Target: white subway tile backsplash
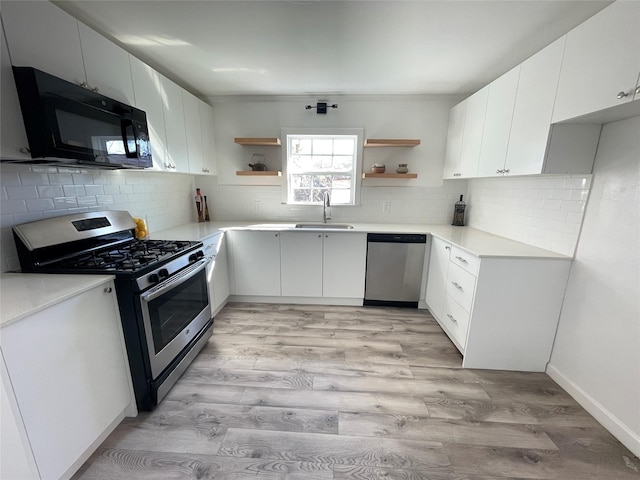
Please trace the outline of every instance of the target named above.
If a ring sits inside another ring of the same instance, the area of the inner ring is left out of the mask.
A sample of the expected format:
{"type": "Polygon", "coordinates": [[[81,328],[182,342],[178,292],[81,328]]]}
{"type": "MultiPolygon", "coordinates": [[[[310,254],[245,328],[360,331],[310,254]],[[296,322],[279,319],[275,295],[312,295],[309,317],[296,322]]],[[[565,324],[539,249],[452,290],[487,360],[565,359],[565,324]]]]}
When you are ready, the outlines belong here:
{"type": "Polygon", "coordinates": [[[7,198],[10,200],[26,199],[33,198],[37,198],[37,191],[36,186],[26,186],[6,185],[5,188],[7,194],[7,198]]]}
{"type": "Polygon", "coordinates": [[[50,185],[69,185],[73,183],[73,179],[71,174],[66,174],[57,173],[48,175],[50,185]]]}
{"type": "Polygon", "coordinates": [[[468,181],[468,225],[475,228],[567,255],[573,255],[580,231],[585,203],[588,196],[592,175],[559,175],[554,177],[543,176],[491,179],[474,179],[468,181]]]}
{"type": "Polygon", "coordinates": [[[103,185],[85,185],[85,189],[86,195],[100,195],[104,194],[104,189],[103,185]]]}
{"type": "Polygon", "coordinates": [[[20,173],[11,171],[9,172],[4,172],[3,170],[2,175],[2,184],[5,185],[20,185],[20,179],[19,174],[20,173]]]}
{"type": "Polygon", "coordinates": [[[49,198],[60,197],[64,195],[64,192],[62,186],[56,185],[50,186],[52,185],[44,185],[40,186],[37,186],[38,196],[41,198],[49,198]]]}
{"type": "Polygon", "coordinates": [[[81,196],[86,194],[85,187],[82,185],[63,185],[63,189],[65,197],[66,196],[81,196]]]}
{"type": "Polygon", "coordinates": [[[49,178],[47,173],[20,172],[19,176],[21,185],[47,185],[49,182],[49,178]]]}
{"type": "Polygon", "coordinates": [[[0,206],[2,210],[2,214],[12,214],[25,212],[27,211],[25,199],[21,199],[13,200],[9,199],[2,202],[0,206]]]}
{"type": "Polygon", "coordinates": [[[50,198],[36,198],[34,199],[27,199],[26,202],[27,210],[31,212],[39,211],[54,210],[54,201],[50,198]]]}
{"type": "Polygon", "coordinates": [[[65,210],[69,208],[74,208],[78,206],[77,197],[58,197],[53,199],[54,203],[54,208],[57,210],[65,210]]]}
{"type": "Polygon", "coordinates": [[[89,185],[93,184],[93,175],[86,173],[74,173],[73,175],[72,173],[73,183],[75,185],[89,185]]]}
{"type": "Polygon", "coordinates": [[[78,196],[77,199],[79,208],[80,207],[88,207],[97,206],[98,202],[95,196],[78,196]]]}

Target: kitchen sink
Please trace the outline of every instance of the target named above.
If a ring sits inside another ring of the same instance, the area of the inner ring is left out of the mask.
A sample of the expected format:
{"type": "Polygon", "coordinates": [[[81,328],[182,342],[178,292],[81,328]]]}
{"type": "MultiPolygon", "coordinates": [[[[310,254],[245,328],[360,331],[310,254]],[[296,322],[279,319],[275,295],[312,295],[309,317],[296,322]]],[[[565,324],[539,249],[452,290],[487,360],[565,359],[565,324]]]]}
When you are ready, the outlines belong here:
{"type": "Polygon", "coordinates": [[[303,229],[333,229],[331,230],[338,229],[342,230],[347,229],[354,229],[353,225],[347,224],[339,224],[317,223],[302,223],[300,224],[296,224],[294,228],[303,229]]]}

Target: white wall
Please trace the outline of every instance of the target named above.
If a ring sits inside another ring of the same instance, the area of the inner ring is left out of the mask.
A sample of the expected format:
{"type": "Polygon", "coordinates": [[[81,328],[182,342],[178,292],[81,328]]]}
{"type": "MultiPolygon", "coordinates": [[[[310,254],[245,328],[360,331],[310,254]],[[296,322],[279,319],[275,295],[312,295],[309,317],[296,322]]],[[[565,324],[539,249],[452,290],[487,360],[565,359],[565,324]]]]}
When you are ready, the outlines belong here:
{"type": "Polygon", "coordinates": [[[446,223],[451,221],[453,205],[459,194],[466,194],[466,182],[443,184],[442,174],[449,110],[460,98],[451,96],[393,96],[343,97],[329,98],[329,103],[338,103],[339,109],[329,109],[327,115],[317,115],[314,110],[305,110],[305,104],[315,105],[318,98],[291,97],[210,99],[214,106],[215,136],[218,159],[218,178],[205,185],[213,197],[210,207],[213,217],[220,220],[238,219],[271,221],[286,220],[318,221],[322,215],[320,207],[308,206],[293,206],[282,204],[281,177],[242,177],[235,174],[236,170],[247,170],[253,153],[262,153],[270,170],[282,170],[282,156],[286,147],[242,147],[233,142],[234,137],[280,137],[282,127],[349,127],[364,128],[364,138],[416,138],[421,140],[421,145],[411,148],[365,148],[362,171],[369,171],[372,163],[384,163],[392,173],[399,163],[407,163],[411,172],[419,174],[417,179],[387,180],[363,179],[360,205],[353,207],[332,207],[333,221],[417,223],[446,223]],[[383,208],[388,203],[388,212],[383,208]]]}
{"type": "Polygon", "coordinates": [[[136,216],[146,216],[151,231],[172,227],[195,220],[195,208],[192,201],[195,189],[195,176],[152,172],[136,172],[93,170],[77,168],[60,168],[34,165],[0,164],[0,221],[1,233],[0,256],[2,260],[1,271],[12,271],[19,268],[11,227],[18,224],[77,212],[107,210],[125,210],[136,216]]]}
{"type": "Polygon", "coordinates": [[[594,168],[592,187],[585,214],[584,222],[570,276],[548,372],[557,381],[636,455],[640,455],[640,216],[640,117],[604,125],[594,168]]]}

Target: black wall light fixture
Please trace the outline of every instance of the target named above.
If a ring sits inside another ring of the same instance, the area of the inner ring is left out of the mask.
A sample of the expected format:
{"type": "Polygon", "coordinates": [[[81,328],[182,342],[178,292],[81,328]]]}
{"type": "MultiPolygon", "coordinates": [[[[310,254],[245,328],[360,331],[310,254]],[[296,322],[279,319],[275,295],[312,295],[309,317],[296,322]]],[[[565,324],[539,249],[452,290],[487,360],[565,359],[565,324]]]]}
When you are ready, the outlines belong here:
{"type": "Polygon", "coordinates": [[[331,108],[336,109],[338,108],[338,104],[333,104],[329,105],[325,102],[317,102],[316,106],[308,105],[305,106],[305,109],[308,110],[315,108],[316,108],[316,113],[319,114],[326,114],[327,112],[327,108],[331,108]]]}

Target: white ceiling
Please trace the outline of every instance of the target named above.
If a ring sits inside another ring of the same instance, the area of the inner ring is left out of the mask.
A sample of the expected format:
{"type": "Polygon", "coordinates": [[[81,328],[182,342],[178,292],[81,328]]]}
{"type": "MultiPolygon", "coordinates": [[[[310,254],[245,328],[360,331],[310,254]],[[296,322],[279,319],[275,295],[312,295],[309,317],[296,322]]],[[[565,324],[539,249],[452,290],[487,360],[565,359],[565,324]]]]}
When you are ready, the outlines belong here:
{"type": "Polygon", "coordinates": [[[66,0],[53,2],[116,42],[175,81],[203,96],[242,95],[309,95],[326,97],[332,94],[467,94],[482,87],[603,8],[612,1],[580,0],[373,1],[254,1],[161,1],[66,0]]]}

